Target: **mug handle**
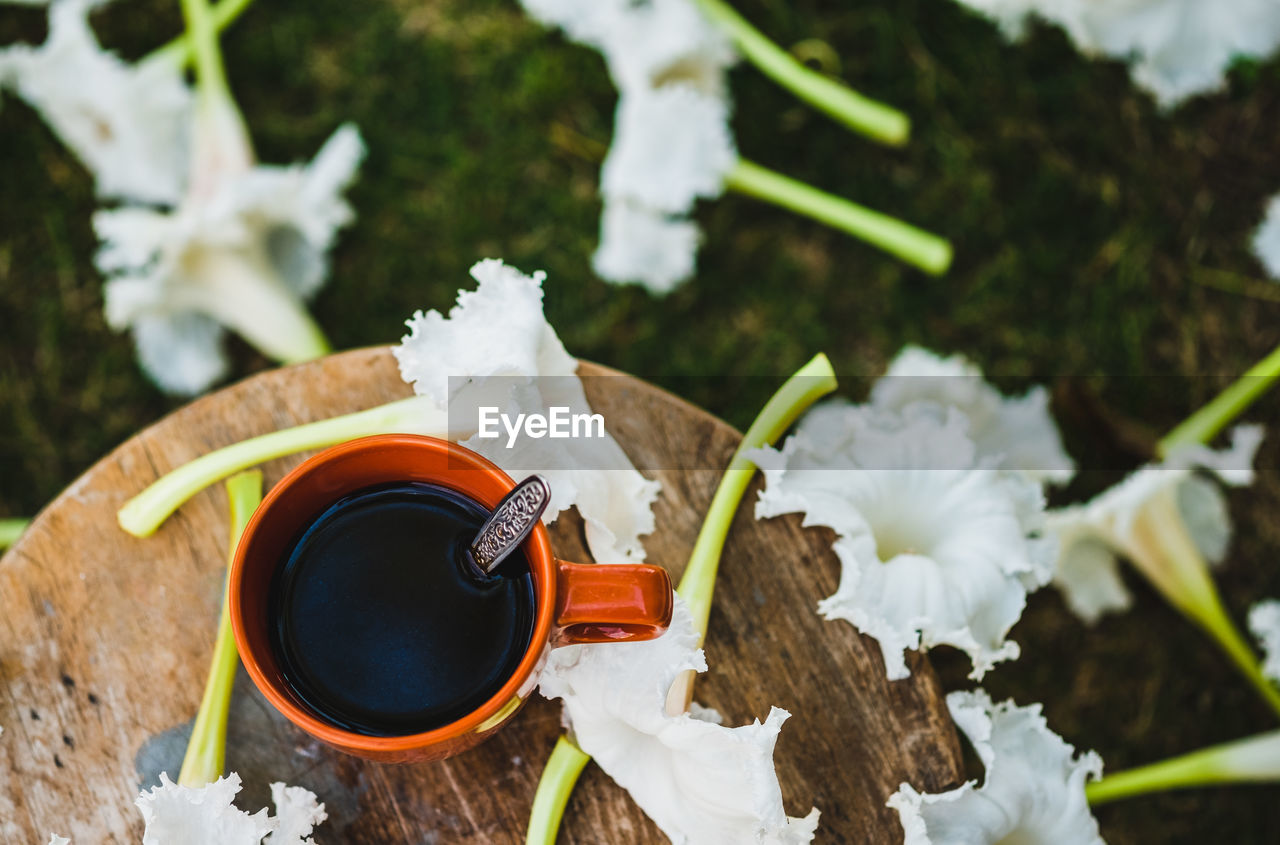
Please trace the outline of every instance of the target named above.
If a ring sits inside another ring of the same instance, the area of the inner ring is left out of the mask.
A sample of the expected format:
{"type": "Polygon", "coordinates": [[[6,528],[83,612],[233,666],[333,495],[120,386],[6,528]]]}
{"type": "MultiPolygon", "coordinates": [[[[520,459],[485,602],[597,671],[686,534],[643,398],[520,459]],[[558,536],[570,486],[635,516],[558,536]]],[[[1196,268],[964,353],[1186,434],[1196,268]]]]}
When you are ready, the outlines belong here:
{"type": "Polygon", "coordinates": [[[551,645],[557,647],[571,644],[652,640],[665,632],[671,621],[674,603],[670,577],[663,568],[642,564],[579,564],[556,560],[556,600],[551,645]]]}

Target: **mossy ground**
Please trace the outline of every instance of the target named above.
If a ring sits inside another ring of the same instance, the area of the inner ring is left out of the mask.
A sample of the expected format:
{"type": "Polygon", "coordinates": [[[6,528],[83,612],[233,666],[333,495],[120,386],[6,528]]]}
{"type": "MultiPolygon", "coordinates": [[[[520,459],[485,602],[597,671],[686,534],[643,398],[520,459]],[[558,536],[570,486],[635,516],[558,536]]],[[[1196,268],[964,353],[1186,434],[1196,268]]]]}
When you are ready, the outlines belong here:
{"type": "MultiPolygon", "coordinates": [[[[744,66],[733,73],[738,144],[747,158],[951,237],[956,245],[955,268],[941,280],[924,276],[836,232],[745,198],[728,196],[699,209],[706,236],[697,279],[665,299],[601,283],[588,269],[598,220],[597,169],[566,137],[609,138],[614,94],[599,57],[529,23],[513,2],[278,0],[253,7],[224,40],[231,80],[265,162],[304,160],[341,121],[358,123],[371,151],[351,198],[360,216],[334,252],[332,279],[313,309],[339,349],[396,340],[414,309],[447,306],[473,260],[489,255],[548,272],[547,312],[570,351],[665,384],[742,427],[765,393],[714,376],[783,376],[821,349],[829,354],[854,398],[907,341],[971,356],[1007,390],[1048,382],[1073,455],[1091,470],[1056,498],[1062,502],[1097,491],[1141,459],[1141,449],[1280,341],[1280,289],[1268,286],[1247,245],[1267,197],[1280,189],[1280,61],[1237,67],[1226,91],[1162,115],[1115,62],[1086,62],[1056,29],[1039,26],[1024,45],[1007,46],[993,27],[946,0],[851,3],[740,0],[739,11],[784,46],[815,38],[830,46],[844,80],[911,113],[915,135],[905,150],[885,150],[850,135],[744,66]]],[[[134,364],[130,340],[105,328],[93,252],[91,182],[26,105],[6,97],[0,119],[0,515],[31,514],[115,444],[180,403],[153,390],[134,364]]],[[[1014,634],[1025,656],[987,677],[994,696],[1044,702],[1050,725],[1078,746],[1098,749],[1112,770],[1274,727],[1274,721],[1208,642],[1133,578],[1136,608],[1088,630],[1069,615],[1051,589],[1036,595],[1014,634]]],[[[1275,842],[1277,787],[1240,787],[1145,798],[1099,810],[1109,842],[1275,842]]],[[[1237,619],[1261,596],[1280,596],[1280,480],[1275,439],[1264,448],[1259,484],[1231,496],[1238,535],[1219,582],[1237,619]]],[[[103,41],[134,57],[167,40],[181,25],[175,3],[122,0],[94,15],[103,41]]],[[[43,12],[7,7],[0,11],[0,42],[43,39],[43,12]]],[[[963,662],[941,650],[935,660],[950,687],[965,685],[963,662]]],[[[236,344],[236,376],[264,369],[268,362],[236,344]]],[[[1275,422],[1280,401],[1269,397],[1250,417],[1275,422]]]]}

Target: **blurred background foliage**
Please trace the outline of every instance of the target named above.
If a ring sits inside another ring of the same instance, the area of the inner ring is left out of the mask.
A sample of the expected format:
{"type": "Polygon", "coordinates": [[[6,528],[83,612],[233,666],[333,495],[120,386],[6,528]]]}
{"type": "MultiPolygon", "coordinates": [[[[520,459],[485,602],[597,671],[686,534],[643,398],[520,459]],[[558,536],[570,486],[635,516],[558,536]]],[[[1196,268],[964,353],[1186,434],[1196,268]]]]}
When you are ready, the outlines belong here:
{"type": "MultiPolygon", "coordinates": [[[[513,0],[261,0],[222,39],[231,81],[264,162],[308,160],[338,123],[356,121],[371,151],[350,197],[359,219],[339,240],[331,280],[312,309],[338,348],[395,342],[414,309],[448,306],[476,258],[499,255],[524,270],[547,270],[547,313],[570,351],[664,384],[742,428],[776,381],[712,376],[784,376],[819,350],[828,352],[853,399],[907,341],[970,356],[1006,391],[1048,383],[1071,451],[1087,470],[1056,502],[1095,493],[1141,460],[1150,443],[1280,341],[1280,288],[1265,281],[1247,245],[1267,197],[1280,189],[1280,61],[1235,67],[1227,91],[1161,115],[1115,62],[1087,61],[1053,28],[1034,27],[1026,44],[1008,46],[991,25],[947,0],[870,0],[858,4],[789,0],[738,0],[737,9],[778,43],[815,58],[815,65],[912,114],[916,126],[906,149],[889,151],[853,136],[744,66],[733,73],[738,147],[744,157],[953,238],[955,269],[932,280],[843,235],[745,198],[728,196],[699,209],[706,236],[696,279],[665,299],[602,283],[589,271],[599,212],[598,165],[581,139],[608,142],[615,94],[599,56],[529,22],[513,0]]],[[[0,116],[0,516],[32,514],[110,448],[180,404],[151,387],[134,363],[131,339],[104,326],[90,215],[95,206],[88,175],[21,101],[6,97],[0,116]]],[[[1025,656],[985,679],[993,696],[1044,702],[1050,726],[1079,747],[1098,749],[1111,771],[1274,727],[1262,706],[1204,638],[1132,577],[1136,608],[1088,630],[1065,611],[1053,589],[1036,594],[1014,634],[1025,656]]],[[[1144,798],[1099,809],[1108,842],[1275,842],[1278,787],[1238,787],[1144,798]]],[[[1259,483],[1231,495],[1238,533],[1219,583],[1237,619],[1257,598],[1280,595],[1277,438],[1263,447],[1259,483]]],[[[176,2],[118,0],[93,16],[101,40],[131,59],[170,39],[181,27],[176,2]]],[[[44,10],[0,7],[0,43],[44,40],[44,10]]],[[[965,663],[943,649],[934,658],[949,688],[965,686],[965,663]]],[[[268,365],[241,343],[234,352],[239,377],[268,365]]],[[[1250,416],[1276,424],[1280,399],[1268,398],[1250,416]]]]}

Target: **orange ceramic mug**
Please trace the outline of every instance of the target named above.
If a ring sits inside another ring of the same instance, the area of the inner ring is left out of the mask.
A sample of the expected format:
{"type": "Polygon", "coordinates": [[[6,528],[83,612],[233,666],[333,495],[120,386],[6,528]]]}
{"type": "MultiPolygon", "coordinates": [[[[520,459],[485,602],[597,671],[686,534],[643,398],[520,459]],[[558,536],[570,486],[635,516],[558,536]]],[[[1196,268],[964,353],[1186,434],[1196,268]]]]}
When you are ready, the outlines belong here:
{"type": "Polygon", "coordinates": [[[533,586],[535,616],[530,644],[513,674],[482,706],[447,724],[421,733],[398,736],[371,736],[338,727],[305,704],[283,676],[271,644],[268,603],[272,578],[283,564],[300,532],[334,502],[356,491],[396,482],[423,482],[447,488],[491,510],[516,483],[499,468],[476,453],[443,440],[425,436],[393,434],[362,438],[325,450],[300,465],[270,491],[250,521],[237,548],[230,572],[230,613],[240,656],[254,683],[271,704],[301,729],[334,747],[357,756],[387,762],[421,761],[447,758],[477,745],[512,717],[534,689],[549,649],[568,644],[653,639],[669,626],[673,605],[670,577],[661,568],[644,565],[587,565],[562,562],[553,555],[546,529],[539,523],[524,544],[533,586]]]}

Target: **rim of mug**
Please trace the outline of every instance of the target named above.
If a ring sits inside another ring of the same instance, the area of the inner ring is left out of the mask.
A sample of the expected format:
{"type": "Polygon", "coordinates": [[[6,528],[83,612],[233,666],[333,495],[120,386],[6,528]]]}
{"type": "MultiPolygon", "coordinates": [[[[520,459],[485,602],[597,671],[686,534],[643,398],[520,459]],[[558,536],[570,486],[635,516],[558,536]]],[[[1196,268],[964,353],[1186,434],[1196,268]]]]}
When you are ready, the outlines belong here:
{"type": "MultiPolygon", "coordinates": [[[[381,434],[355,439],[327,448],[298,465],[273,486],[249,520],[233,555],[229,584],[229,603],[232,625],[241,660],[254,683],[273,706],[296,725],[319,739],[335,745],[370,752],[392,752],[416,749],[448,741],[471,732],[499,714],[520,691],[541,662],[549,642],[555,607],[555,560],[545,525],[539,522],[524,543],[531,570],[535,568],[535,619],[530,642],[515,671],[483,705],[453,721],[424,732],[392,736],[374,736],[351,731],[329,722],[284,694],[262,669],[256,656],[250,651],[239,597],[249,541],[269,514],[272,506],[286,491],[329,462],[371,449],[391,447],[442,454],[447,461],[461,460],[472,466],[449,467],[447,471],[479,471],[503,488],[493,502],[478,502],[490,510],[505,493],[515,486],[514,480],[495,464],[474,451],[439,438],[412,434],[381,434]]],[[[456,492],[473,499],[471,495],[455,488],[456,492]]]]}

